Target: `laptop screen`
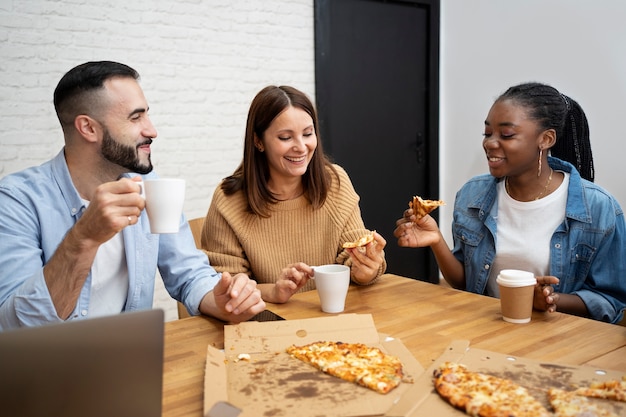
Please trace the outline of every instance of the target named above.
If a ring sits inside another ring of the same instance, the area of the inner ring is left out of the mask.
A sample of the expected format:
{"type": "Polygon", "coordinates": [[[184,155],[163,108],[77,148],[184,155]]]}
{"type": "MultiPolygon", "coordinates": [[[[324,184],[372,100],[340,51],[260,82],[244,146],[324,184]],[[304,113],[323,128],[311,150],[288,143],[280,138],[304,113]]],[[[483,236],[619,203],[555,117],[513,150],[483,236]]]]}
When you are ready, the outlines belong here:
{"type": "Polygon", "coordinates": [[[154,309],[36,327],[13,330],[0,333],[0,409],[2,415],[23,417],[46,416],[50,417],[99,416],[161,416],[162,396],[164,316],[162,310],[154,309]]]}

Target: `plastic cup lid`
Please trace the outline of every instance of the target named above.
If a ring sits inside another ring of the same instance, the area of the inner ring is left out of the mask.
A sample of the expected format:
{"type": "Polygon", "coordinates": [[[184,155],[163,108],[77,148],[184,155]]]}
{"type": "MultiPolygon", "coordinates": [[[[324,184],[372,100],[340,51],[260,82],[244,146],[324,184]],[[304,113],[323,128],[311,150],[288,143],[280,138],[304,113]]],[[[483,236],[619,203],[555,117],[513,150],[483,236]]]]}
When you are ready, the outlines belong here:
{"type": "Polygon", "coordinates": [[[535,285],[537,281],[533,273],[532,272],[517,270],[508,269],[506,270],[502,270],[496,279],[496,282],[499,284],[511,287],[519,287],[524,286],[535,285]]]}

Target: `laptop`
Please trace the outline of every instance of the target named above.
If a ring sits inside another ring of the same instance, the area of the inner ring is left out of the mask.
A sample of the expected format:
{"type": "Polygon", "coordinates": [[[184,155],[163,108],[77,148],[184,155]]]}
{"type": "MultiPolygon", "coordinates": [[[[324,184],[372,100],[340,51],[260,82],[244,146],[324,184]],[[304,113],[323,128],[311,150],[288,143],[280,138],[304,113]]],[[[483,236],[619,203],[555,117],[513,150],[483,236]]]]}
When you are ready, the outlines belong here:
{"type": "Polygon", "coordinates": [[[0,414],[8,416],[32,417],[117,416],[161,417],[162,404],[163,353],[164,335],[164,312],[159,309],[123,313],[118,315],[12,330],[0,333],[0,414]]]}

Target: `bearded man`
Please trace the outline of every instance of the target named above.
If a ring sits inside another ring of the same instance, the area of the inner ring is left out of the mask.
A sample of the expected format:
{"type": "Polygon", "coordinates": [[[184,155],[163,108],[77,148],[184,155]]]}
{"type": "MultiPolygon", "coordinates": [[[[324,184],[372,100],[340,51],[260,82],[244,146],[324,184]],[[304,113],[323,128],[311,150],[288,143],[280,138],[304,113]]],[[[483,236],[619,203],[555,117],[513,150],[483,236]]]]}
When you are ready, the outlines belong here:
{"type": "Polygon", "coordinates": [[[185,305],[192,315],[205,314],[230,322],[245,321],[266,308],[254,281],[244,274],[217,273],[210,265],[205,254],[197,250],[186,219],[181,215],[179,233],[155,235],[151,234],[139,183],[145,178],[154,178],[150,146],[158,134],[148,115],[149,106],[139,83],[139,74],[127,65],[108,61],[79,64],[63,76],[54,91],[54,105],[65,137],[65,146],[55,158],[39,166],[6,176],[0,180],[0,329],[33,326],[151,308],[157,267],[170,295],[185,305]]]}

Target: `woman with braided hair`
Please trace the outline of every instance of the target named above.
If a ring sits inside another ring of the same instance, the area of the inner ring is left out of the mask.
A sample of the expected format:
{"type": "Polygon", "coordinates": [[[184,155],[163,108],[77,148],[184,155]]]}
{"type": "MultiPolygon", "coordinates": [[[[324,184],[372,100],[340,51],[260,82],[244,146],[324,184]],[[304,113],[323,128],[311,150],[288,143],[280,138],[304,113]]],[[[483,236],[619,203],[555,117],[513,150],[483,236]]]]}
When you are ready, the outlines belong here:
{"type": "Polygon", "coordinates": [[[405,211],[394,232],[400,247],[431,247],[444,277],[453,287],[498,298],[499,292],[495,279],[501,269],[520,269],[534,272],[538,282],[535,289],[534,308],[543,311],[559,311],[613,323],[622,320],[626,306],[626,262],[622,259],[626,252],[626,228],[623,211],[614,197],[593,182],[594,172],[586,117],[578,103],[550,86],[538,83],[524,83],[510,88],[495,100],[485,120],[483,145],[490,173],[471,178],[458,192],[455,199],[452,229],[454,249],[449,249],[434,219],[429,215],[417,220],[411,209],[405,211]]]}

